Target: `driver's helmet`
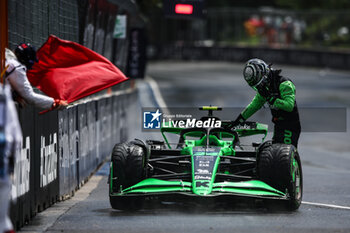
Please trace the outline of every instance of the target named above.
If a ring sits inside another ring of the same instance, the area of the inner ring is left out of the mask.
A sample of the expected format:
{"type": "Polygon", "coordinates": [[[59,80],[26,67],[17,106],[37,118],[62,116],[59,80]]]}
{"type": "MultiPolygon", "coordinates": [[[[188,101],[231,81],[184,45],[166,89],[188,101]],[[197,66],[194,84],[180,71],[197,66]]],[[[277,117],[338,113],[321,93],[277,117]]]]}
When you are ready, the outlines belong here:
{"type": "Polygon", "coordinates": [[[38,62],[38,59],[36,55],[36,50],[31,44],[27,43],[21,43],[16,47],[15,52],[15,54],[19,62],[20,62],[27,67],[28,70],[31,69],[35,62],[38,62]]]}
{"type": "Polygon", "coordinates": [[[268,77],[271,71],[270,67],[263,60],[256,58],[248,60],[244,68],[243,73],[244,78],[249,85],[255,89],[261,83],[268,77]]]}

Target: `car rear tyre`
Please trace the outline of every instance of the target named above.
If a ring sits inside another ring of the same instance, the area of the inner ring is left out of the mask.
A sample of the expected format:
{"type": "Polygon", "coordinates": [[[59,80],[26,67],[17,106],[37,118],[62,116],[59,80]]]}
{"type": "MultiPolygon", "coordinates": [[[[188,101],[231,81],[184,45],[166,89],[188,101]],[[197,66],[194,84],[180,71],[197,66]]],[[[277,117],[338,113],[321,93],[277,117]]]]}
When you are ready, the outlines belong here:
{"type": "Polygon", "coordinates": [[[282,192],[287,194],[288,198],[286,207],[290,210],[294,210],[298,209],[301,203],[303,187],[302,170],[300,159],[299,155],[296,149],[293,145],[281,144],[273,144],[269,146],[264,148],[259,152],[257,162],[258,160],[257,169],[259,179],[268,184],[272,187],[282,192]]]}
{"type": "Polygon", "coordinates": [[[115,195],[120,193],[122,189],[125,189],[136,184],[145,178],[145,154],[143,148],[131,142],[129,143],[124,143],[116,144],[113,149],[112,153],[110,175],[110,203],[112,208],[122,210],[136,210],[142,208],[143,199],[139,197],[130,197],[115,195]]]}

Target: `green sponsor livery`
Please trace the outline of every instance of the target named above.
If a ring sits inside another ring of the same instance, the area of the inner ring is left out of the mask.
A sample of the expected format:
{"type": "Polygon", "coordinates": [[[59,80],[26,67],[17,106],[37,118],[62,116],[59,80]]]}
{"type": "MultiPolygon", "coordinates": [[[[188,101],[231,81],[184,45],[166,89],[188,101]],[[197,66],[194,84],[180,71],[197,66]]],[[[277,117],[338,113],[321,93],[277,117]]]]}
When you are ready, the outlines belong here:
{"type": "Polygon", "coordinates": [[[287,144],[291,144],[292,142],[292,138],[291,140],[292,136],[292,132],[289,130],[285,130],[284,133],[285,131],[284,138],[284,143],[287,144]]]}

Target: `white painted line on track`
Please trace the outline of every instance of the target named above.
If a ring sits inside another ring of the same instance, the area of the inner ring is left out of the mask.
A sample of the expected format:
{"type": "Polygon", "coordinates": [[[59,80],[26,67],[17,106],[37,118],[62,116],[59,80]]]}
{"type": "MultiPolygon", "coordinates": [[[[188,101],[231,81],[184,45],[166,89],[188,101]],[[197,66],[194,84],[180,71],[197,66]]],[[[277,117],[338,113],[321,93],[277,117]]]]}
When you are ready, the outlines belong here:
{"type": "Polygon", "coordinates": [[[152,77],[148,76],[145,79],[146,82],[148,82],[151,88],[155,98],[158,103],[158,105],[161,109],[162,107],[163,112],[167,114],[170,114],[167,106],[163,98],[158,85],[157,83],[152,77]]]}
{"type": "Polygon", "coordinates": [[[318,203],[310,202],[302,201],[302,204],[316,206],[321,207],[332,208],[339,209],[343,209],[350,210],[350,207],[346,206],[335,205],[329,204],[318,203]]]}

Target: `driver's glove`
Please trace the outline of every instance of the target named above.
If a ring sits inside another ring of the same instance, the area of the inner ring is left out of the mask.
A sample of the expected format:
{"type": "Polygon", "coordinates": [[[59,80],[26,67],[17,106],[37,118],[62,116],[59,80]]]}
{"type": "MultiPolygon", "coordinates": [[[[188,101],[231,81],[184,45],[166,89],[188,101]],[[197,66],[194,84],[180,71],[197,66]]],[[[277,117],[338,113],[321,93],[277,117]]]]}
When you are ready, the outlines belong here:
{"type": "Polygon", "coordinates": [[[243,116],[241,115],[243,114],[239,114],[237,118],[229,124],[228,124],[227,128],[230,128],[231,129],[240,124],[244,122],[245,122],[245,120],[243,116]]]}
{"type": "Polygon", "coordinates": [[[273,96],[271,96],[266,99],[269,104],[272,105],[273,105],[277,98],[273,96]]]}
{"type": "Polygon", "coordinates": [[[257,88],[258,93],[267,100],[270,96],[270,92],[265,85],[259,85],[257,88]]]}
{"type": "Polygon", "coordinates": [[[271,105],[273,105],[277,98],[277,96],[269,91],[266,86],[261,86],[257,89],[259,94],[271,105]]]}

